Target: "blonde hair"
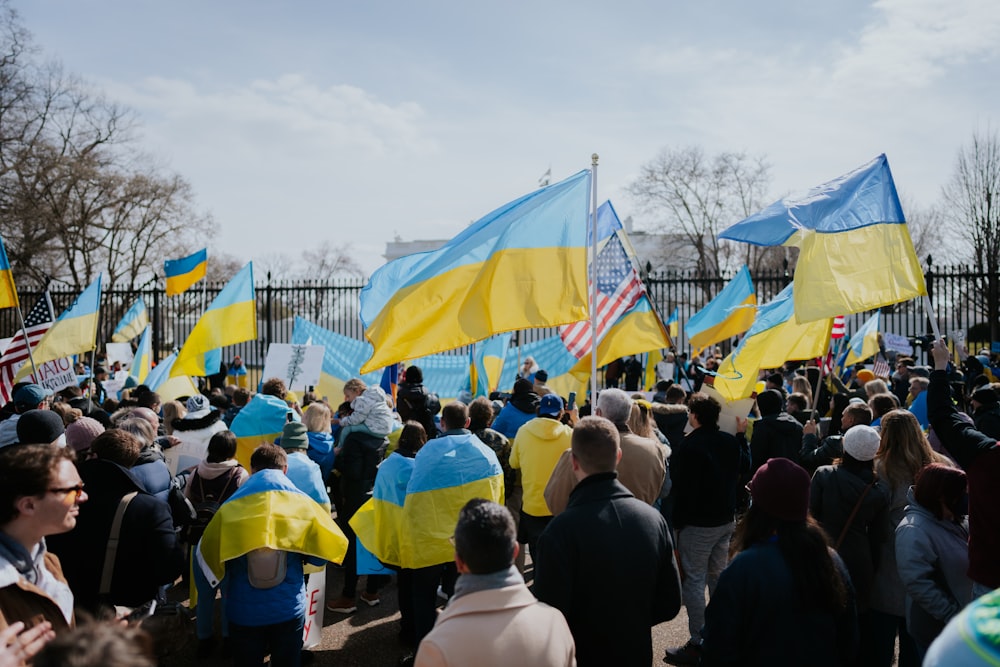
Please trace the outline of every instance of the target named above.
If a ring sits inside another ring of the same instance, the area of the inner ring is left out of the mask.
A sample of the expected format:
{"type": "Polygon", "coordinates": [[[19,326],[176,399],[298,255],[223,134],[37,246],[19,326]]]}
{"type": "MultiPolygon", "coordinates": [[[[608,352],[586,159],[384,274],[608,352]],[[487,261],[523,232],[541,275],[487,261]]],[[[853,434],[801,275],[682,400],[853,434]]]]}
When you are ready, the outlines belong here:
{"type": "Polygon", "coordinates": [[[309,432],[330,432],[332,415],[330,408],[321,402],[314,402],[309,404],[302,417],[303,423],[309,432]]]}
{"type": "Polygon", "coordinates": [[[362,393],[367,389],[367,385],[359,378],[352,378],[345,383],[344,387],[344,391],[351,391],[360,395],[362,393]]]}
{"type": "Polygon", "coordinates": [[[875,379],[864,383],[864,389],[868,398],[870,398],[878,394],[890,393],[887,385],[885,381],[880,379],[875,379]]]}
{"type": "Polygon", "coordinates": [[[813,392],[813,389],[807,377],[803,376],[795,376],[792,381],[792,393],[801,393],[807,396],[811,396],[813,392]]]}
{"type": "Polygon", "coordinates": [[[187,413],[185,406],[177,400],[173,400],[162,404],[163,419],[162,421],[166,435],[170,435],[174,432],[173,423],[174,419],[182,419],[187,413]]]}
{"type": "Polygon", "coordinates": [[[635,434],[647,438],[656,439],[651,414],[648,407],[637,401],[632,403],[630,414],[627,420],[628,428],[635,434]]]}
{"type": "Polygon", "coordinates": [[[909,410],[895,409],[884,414],[880,423],[880,446],[876,456],[876,460],[882,472],[889,480],[893,488],[912,484],[918,472],[928,464],[936,462],[948,463],[947,459],[933,451],[916,417],[909,410]]]}

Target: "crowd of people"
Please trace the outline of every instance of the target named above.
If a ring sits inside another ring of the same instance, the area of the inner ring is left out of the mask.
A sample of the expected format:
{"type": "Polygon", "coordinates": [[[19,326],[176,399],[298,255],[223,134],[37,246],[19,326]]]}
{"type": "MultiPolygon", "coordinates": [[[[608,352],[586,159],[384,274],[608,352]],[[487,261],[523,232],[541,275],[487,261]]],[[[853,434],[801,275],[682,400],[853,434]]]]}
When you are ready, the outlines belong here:
{"type": "Polygon", "coordinates": [[[734,430],[720,426],[724,406],[708,392],[686,390],[672,376],[641,394],[610,387],[578,406],[548,385],[548,375],[528,358],[510,392],[445,404],[425,387],[420,367],[407,367],[395,398],[357,378],[345,383],[343,403],[331,407],[309,391],[300,398],[272,378],[251,393],[245,382],[168,402],[143,385],[125,390],[119,401],[99,403],[73,387],[57,396],[35,384],[17,385],[0,419],[0,666],[74,664],[106,664],[112,654],[120,665],[152,665],[173,636],[151,632],[157,614],[193,615],[198,657],[229,656],[235,665],[299,665],[311,658],[303,649],[307,582],[329,562],[343,567],[343,588],[327,596],[326,613],[339,619],[382,602],[382,590],[396,582],[405,665],[648,665],[656,663],[650,630],[686,609],[689,640],[668,650],[661,660],[674,665],[943,665],[996,664],[1000,573],[1000,400],[988,374],[957,367],[940,341],[933,346],[933,370],[900,357],[892,377],[877,379],[866,369],[822,383],[818,369],[786,367],[767,375],[750,414],[736,416],[734,430]],[[241,421],[272,415],[282,424],[276,437],[237,437],[241,421]]]}

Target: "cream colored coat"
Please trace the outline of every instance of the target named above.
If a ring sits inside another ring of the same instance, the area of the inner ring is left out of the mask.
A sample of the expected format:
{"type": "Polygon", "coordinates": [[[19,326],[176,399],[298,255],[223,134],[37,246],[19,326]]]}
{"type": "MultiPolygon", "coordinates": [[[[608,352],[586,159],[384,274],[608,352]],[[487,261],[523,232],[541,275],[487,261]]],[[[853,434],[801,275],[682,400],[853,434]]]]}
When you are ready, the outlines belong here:
{"type": "Polygon", "coordinates": [[[433,629],[421,642],[416,656],[415,667],[475,666],[480,667],[562,667],[576,667],[575,645],[569,628],[561,612],[537,600],[524,584],[519,584],[498,589],[474,592],[456,598],[441,612],[433,629]]]}

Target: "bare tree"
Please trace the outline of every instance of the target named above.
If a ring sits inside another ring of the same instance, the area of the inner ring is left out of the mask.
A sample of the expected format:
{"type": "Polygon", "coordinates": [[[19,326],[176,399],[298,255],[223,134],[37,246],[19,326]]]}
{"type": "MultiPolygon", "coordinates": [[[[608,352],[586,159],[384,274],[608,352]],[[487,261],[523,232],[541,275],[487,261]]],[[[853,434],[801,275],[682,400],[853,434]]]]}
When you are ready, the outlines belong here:
{"type": "Polygon", "coordinates": [[[943,190],[943,196],[948,208],[946,216],[963,235],[969,245],[976,268],[985,274],[982,290],[991,340],[1000,340],[1000,321],[998,317],[1000,302],[1000,212],[1000,136],[996,131],[975,132],[970,143],[959,150],[954,174],[943,190]]]}

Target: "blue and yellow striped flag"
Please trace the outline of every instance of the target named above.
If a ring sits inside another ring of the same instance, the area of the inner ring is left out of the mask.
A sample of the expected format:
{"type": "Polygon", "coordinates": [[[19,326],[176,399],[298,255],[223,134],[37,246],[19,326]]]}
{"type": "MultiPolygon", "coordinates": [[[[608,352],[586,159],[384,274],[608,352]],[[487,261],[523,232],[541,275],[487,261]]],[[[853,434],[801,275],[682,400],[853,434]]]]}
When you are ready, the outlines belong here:
{"type": "Polygon", "coordinates": [[[878,337],[879,333],[880,311],[876,311],[855,333],[850,339],[847,345],[846,356],[841,366],[843,368],[875,356],[880,350],[878,337]]]}
{"type": "Polygon", "coordinates": [[[564,181],[538,190],[488,214],[436,251],[412,255],[392,261],[375,272],[361,294],[361,318],[374,351],[361,370],[367,372],[394,363],[460,347],[505,331],[567,324],[587,318],[586,237],[591,172],[584,171],[564,181]]]}
{"type": "MultiPolygon", "coordinates": [[[[49,361],[87,352],[95,349],[101,296],[101,275],[81,293],[71,305],[48,330],[32,351],[32,360],[38,365],[49,361]]],[[[14,383],[33,373],[32,363],[26,363],[15,376],[14,383]]]]}
{"type": "Polygon", "coordinates": [[[139,384],[143,384],[149,375],[151,368],[151,326],[147,325],[143,331],[129,370],[129,375],[135,378],[139,384]]]}
{"type": "Polygon", "coordinates": [[[290,412],[294,421],[300,421],[298,415],[281,398],[257,393],[251,400],[237,415],[229,428],[237,438],[237,460],[249,470],[251,453],[262,443],[273,443],[281,434],[290,412]]]}
{"type": "Polygon", "coordinates": [[[222,290],[196,324],[179,352],[171,370],[171,377],[179,375],[204,376],[218,372],[219,368],[207,368],[207,357],[215,357],[210,353],[225,346],[256,339],[257,333],[256,305],[251,261],[222,290]]]}
{"type": "Polygon", "coordinates": [[[690,344],[695,350],[699,350],[747,331],[753,323],[756,313],[756,294],[748,267],[744,265],[737,275],[707,304],[687,321],[685,329],[690,344]]]}
{"type": "Polygon", "coordinates": [[[167,296],[175,296],[183,293],[197,282],[205,277],[207,269],[207,248],[186,257],[175,260],[165,260],[164,265],[164,272],[166,280],[166,290],[167,296]]]}
{"type": "Polygon", "coordinates": [[[2,238],[0,238],[0,308],[15,307],[19,307],[19,302],[17,293],[5,247],[2,238]]]}
{"type": "Polygon", "coordinates": [[[112,342],[126,342],[131,340],[143,333],[149,323],[148,311],[141,295],[135,302],[126,312],[118,324],[112,336],[112,342]]]}

